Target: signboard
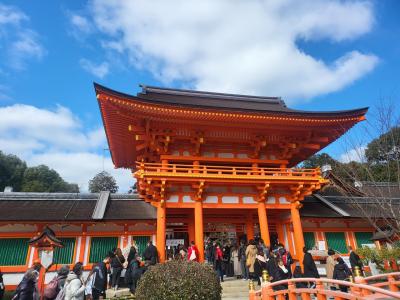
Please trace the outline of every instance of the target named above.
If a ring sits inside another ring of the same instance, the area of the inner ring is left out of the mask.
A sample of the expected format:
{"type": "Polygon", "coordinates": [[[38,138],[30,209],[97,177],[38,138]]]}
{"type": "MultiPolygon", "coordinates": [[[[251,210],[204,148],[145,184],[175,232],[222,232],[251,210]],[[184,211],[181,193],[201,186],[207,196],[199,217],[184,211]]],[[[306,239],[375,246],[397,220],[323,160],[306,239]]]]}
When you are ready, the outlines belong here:
{"type": "Polygon", "coordinates": [[[318,250],[324,250],[325,251],[326,250],[326,246],[325,241],[318,241],[318,250]]]}
{"type": "Polygon", "coordinates": [[[185,244],[184,243],[184,239],[167,239],[166,241],[166,245],[167,247],[171,247],[181,245],[185,244]]]}
{"type": "Polygon", "coordinates": [[[53,261],[53,250],[40,250],[39,255],[41,262],[42,266],[47,269],[48,267],[52,265],[53,261]]]}

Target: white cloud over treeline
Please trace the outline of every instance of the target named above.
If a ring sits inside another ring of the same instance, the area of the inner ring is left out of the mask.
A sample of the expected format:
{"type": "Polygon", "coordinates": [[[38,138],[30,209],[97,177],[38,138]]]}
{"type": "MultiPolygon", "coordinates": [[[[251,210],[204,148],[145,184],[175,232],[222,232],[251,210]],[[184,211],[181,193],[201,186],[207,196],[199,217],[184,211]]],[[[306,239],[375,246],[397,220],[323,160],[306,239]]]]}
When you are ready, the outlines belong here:
{"type": "Polygon", "coordinates": [[[127,191],[134,181],[129,170],[115,169],[109,156],[103,158],[103,150],[107,145],[103,127],[95,128],[91,130],[83,126],[81,120],[67,108],[59,106],[54,109],[45,109],[27,105],[16,104],[11,106],[0,107],[0,150],[9,154],[14,154],[27,161],[29,166],[44,164],[56,170],[67,181],[77,183],[82,191],[87,191],[89,180],[96,174],[104,169],[115,177],[122,193],[127,191]]]}

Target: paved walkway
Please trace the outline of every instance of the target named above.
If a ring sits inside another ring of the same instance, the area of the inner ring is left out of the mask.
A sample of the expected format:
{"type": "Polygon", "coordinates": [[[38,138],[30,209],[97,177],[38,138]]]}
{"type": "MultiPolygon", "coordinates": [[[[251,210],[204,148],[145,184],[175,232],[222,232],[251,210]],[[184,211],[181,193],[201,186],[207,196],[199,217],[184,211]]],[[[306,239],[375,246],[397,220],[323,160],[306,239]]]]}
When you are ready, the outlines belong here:
{"type": "Polygon", "coordinates": [[[222,291],[222,299],[225,300],[248,300],[249,298],[249,289],[248,287],[249,281],[245,281],[241,279],[231,278],[225,278],[223,283],[222,281],[221,285],[223,290],[222,291]]]}

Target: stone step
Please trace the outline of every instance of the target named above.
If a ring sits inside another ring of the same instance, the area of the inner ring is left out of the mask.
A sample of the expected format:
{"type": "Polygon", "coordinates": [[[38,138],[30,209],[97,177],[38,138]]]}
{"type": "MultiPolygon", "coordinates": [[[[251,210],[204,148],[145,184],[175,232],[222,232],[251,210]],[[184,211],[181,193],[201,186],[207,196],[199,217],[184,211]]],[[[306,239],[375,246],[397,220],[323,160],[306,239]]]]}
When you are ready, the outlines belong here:
{"type": "Polygon", "coordinates": [[[131,296],[130,290],[127,288],[120,288],[122,289],[115,290],[111,289],[107,289],[106,293],[106,297],[107,299],[112,298],[118,298],[122,297],[131,296]]]}

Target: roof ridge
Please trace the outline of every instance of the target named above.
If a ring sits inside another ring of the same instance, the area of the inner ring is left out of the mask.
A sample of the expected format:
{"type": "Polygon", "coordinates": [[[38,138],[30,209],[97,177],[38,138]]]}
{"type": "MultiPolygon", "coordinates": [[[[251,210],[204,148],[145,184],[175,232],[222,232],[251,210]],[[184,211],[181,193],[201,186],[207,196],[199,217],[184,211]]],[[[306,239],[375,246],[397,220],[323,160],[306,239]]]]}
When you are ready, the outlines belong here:
{"type": "Polygon", "coordinates": [[[256,102],[260,102],[272,104],[278,104],[286,107],[285,103],[280,97],[270,96],[260,96],[244,94],[225,93],[219,92],[214,92],[184,89],[166,88],[145,85],[143,84],[138,84],[142,89],[142,93],[146,94],[149,92],[169,94],[176,95],[190,96],[192,95],[198,97],[204,97],[221,99],[238,100],[245,100],[249,101],[250,99],[256,102]]]}

